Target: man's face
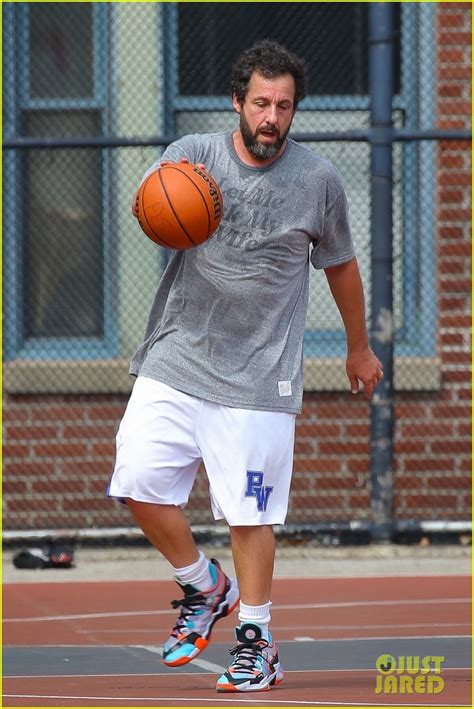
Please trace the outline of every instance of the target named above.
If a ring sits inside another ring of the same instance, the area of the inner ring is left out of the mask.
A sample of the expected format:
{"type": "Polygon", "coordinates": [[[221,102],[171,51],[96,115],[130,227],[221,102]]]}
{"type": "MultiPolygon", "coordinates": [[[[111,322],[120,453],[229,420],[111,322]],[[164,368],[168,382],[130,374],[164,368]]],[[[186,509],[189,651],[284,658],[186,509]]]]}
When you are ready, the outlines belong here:
{"type": "Polygon", "coordinates": [[[253,156],[263,161],[268,160],[276,156],[284,144],[291,125],[294,114],[294,106],[295,84],[291,74],[286,74],[273,78],[267,78],[258,73],[254,72],[251,77],[246,98],[241,106],[234,95],[233,102],[234,108],[240,115],[240,130],[245,147],[253,156]]]}

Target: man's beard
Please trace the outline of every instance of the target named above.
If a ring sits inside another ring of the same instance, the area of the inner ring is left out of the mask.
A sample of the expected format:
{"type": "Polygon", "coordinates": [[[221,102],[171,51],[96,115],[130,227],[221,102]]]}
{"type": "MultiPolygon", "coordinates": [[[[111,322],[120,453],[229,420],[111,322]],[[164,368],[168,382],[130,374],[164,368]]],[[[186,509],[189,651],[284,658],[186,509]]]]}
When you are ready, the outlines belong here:
{"type": "Polygon", "coordinates": [[[290,126],[283,135],[277,135],[276,129],[268,128],[269,131],[273,131],[277,137],[273,144],[266,145],[258,142],[258,137],[259,131],[254,132],[253,134],[245,117],[243,109],[240,113],[240,130],[244,144],[248,151],[255,157],[263,161],[275,157],[283,145],[289,132],[290,126]]]}

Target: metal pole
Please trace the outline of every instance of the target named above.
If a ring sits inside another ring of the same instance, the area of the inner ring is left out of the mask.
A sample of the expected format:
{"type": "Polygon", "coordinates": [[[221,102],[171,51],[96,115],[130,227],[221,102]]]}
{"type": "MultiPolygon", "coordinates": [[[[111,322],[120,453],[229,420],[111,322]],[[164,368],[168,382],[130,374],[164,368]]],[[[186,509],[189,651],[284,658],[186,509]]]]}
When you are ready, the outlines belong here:
{"type": "Polygon", "coordinates": [[[384,379],[375,392],[371,405],[371,488],[372,540],[378,542],[390,542],[393,534],[393,367],[392,240],[392,144],[394,136],[392,120],[393,76],[393,3],[380,2],[369,4],[369,87],[371,107],[371,338],[371,345],[383,365],[384,379]]]}

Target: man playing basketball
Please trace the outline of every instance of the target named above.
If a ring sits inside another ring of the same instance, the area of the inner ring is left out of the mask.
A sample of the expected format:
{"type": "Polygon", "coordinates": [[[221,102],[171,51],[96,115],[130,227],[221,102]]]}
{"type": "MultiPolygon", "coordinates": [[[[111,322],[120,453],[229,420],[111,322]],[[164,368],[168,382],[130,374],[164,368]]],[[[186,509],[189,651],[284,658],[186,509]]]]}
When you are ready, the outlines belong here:
{"type": "Polygon", "coordinates": [[[284,679],[275,643],[269,628],[275,545],[273,525],[285,522],[292,470],[295,418],[301,409],[303,390],[303,338],[308,298],[309,263],[324,270],[345,327],[347,342],[346,368],[352,392],[357,393],[361,381],[368,399],[382,377],[382,366],[368,345],[362,287],[350,232],[347,203],[341,180],[331,164],[287,137],[298,103],[306,95],[304,62],[279,45],[265,39],[241,54],[232,71],[233,106],[241,121],[236,132],[185,136],[169,146],[152,170],[165,161],[187,161],[204,165],[220,186],[224,200],[224,218],[211,240],[191,250],[174,252],[160,282],[149,317],[144,342],[134,356],[130,371],[137,379],[117,436],[117,460],[108,495],[124,499],[147,537],[169,562],[184,596],[172,604],[181,612],[163,648],[163,661],[171,667],[188,663],[207,646],[214,623],[231,612],[241,598],[232,665],[217,681],[217,691],[263,691],[284,679]],[[215,560],[209,560],[196,548],[184,510],[201,460],[209,477],[211,505],[215,519],[225,519],[229,526],[237,580],[227,578],[215,560]]]}

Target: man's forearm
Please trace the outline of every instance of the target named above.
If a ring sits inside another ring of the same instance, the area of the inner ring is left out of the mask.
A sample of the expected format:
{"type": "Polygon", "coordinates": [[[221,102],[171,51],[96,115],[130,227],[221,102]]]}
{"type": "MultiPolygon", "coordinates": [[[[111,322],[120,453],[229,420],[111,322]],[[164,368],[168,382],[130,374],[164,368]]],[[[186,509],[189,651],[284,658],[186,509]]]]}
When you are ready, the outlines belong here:
{"type": "Polygon", "coordinates": [[[357,262],[355,258],[350,261],[341,265],[326,269],[325,271],[329,286],[343,321],[346,333],[348,352],[365,349],[368,345],[368,337],[365,319],[365,306],[363,289],[357,262]]]}

